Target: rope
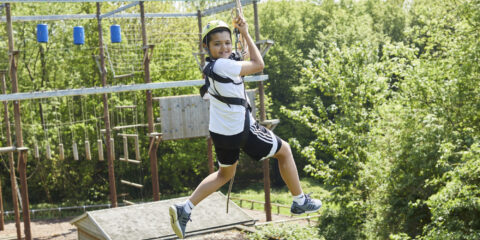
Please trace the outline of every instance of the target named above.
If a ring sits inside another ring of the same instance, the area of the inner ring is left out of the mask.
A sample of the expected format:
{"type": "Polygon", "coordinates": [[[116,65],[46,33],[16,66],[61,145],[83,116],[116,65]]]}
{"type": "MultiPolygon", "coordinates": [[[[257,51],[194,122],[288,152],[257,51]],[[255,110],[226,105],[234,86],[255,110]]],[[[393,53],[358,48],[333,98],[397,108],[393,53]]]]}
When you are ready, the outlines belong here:
{"type": "MultiPolygon", "coordinates": [[[[227,196],[226,212],[228,215],[230,197],[231,191],[233,186],[234,180],[236,174],[236,170],[238,163],[237,163],[234,168],[234,173],[230,182],[228,191],[227,196]]],[[[240,14],[244,15],[242,13],[242,9],[240,1],[236,1],[236,14],[237,18],[240,14]]],[[[239,40],[239,31],[236,27],[234,31],[235,33],[235,50],[238,54],[237,47],[239,40]]],[[[240,54],[240,57],[242,61],[243,59],[243,54],[240,54]]],[[[242,50],[244,49],[243,46],[242,42],[241,45],[242,50]]],[[[232,22],[233,20],[233,11],[232,13],[232,22]]],[[[248,111],[247,109],[244,111],[248,111]]]]}
{"type": "Polygon", "coordinates": [[[55,117],[57,125],[57,131],[59,142],[60,144],[64,142],[63,141],[60,133],[60,127],[58,127],[58,125],[60,125],[61,124],[57,124],[60,122],[58,118],[58,109],[56,106],[54,113],[55,113],[55,117]]]}
{"type": "MultiPolygon", "coordinates": [[[[85,100],[84,102],[84,100],[82,96],[81,99],[81,104],[82,118],[83,122],[85,122],[86,116],[85,111],[86,113],[85,108],[86,110],[86,105],[84,105],[85,100]]],[[[88,140],[88,130],[85,124],[84,125],[85,139],[88,140]]]]}
{"type": "Polygon", "coordinates": [[[230,194],[233,186],[235,176],[236,174],[236,166],[239,164],[235,165],[234,173],[230,181],[229,187],[227,195],[226,212],[228,215],[229,209],[230,194]]]}
{"type": "MultiPolygon", "coordinates": [[[[67,105],[71,107],[68,107],[69,113],[70,124],[68,125],[72,126],[73,125],[72,121],[73,123],[74,117],[72,115],[73,100],[72,98],[72,103],[70,106],[70,101],[68,99],[67,97],[67,105]]],[[[72,129],[71,132],[72,138],[72,142],[76,141],[74,139],[74,129],[72,129]]]]}

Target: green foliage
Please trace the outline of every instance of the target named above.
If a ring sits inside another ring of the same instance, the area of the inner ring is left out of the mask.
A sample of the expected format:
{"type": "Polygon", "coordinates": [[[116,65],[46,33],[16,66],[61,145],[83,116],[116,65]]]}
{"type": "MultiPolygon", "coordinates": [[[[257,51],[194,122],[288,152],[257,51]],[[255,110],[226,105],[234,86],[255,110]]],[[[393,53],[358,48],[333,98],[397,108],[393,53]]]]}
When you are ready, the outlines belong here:
{"type": "Polygon", "coordinates": [[[468,151],[460,152],[461,158],[461,163],[452,170],[445,173],[441,179],[446,184],[440,190],[430,197],[426,202],[432,213],[432,222],[424,227],[424,236],[422,239],[476,239],[480,238],[480,220],[478,217],[480,214],[480,188],[478,187],[480,183],[480,149],[478,141],[468,151]]]}
{"type": "MultiPolygon", "coordinates": [[[[268,118],[281,118],[282,124],[274,131],[283,138],[288,139],[301,172],[315,177],[314,185],[326,186],[330,193],[313,188],[326,204],[317,231],[289,226],[266,228],[250,238],[257,239],[268,237],[311,239],[320,236],[330,239],[480,239],[479,145],[480,141],[480,66],[478,62],[480,54],[480,0],[414,1],[389,0],[327,1],[269,1],[258,3],[262,39],[272,39],[276,42],[265,58],[266,72],[271,80],[266,82],[268,118]]],[[[104,126],[101,100],[100,96],[40,101],[22,102],[24,131],[26,146],[39,142],[44,152],[46,142],[52,143],[53,160],[40,159],[29,162],[30,194],[32,202],[80,202],[105,200],[108,195],[106,162],[72,161],[72,142],[82,143],[87,138],[91,143],[100,138],[100,128],[104,126]],[[62,141],[65,147],[67,157],[63,162],[58,159],[58,146],[62,141]]],[[[91,55],[98,55],[96,21],[51,22],[52,42],[40,45],[35,42],[35,23],[15,23],[17,46],[21,51],[19,68],[20,92],[100,86],[98,67],[91,55]],[[87,47],[72,46],[70,37],[73,24],[85,25],[87,47]]],[[[153,81],[171,81],[201,78],[191,54],[199,48],[194,42],[195,35],[174,41],[154,31],[188,33],[197,28],[195,18],[179,21],[149,22],[151,40],[161,42],[155,49],[155,56],[162,61],[152,61],[151,69],[153,81]],[[180,64],[186,68],[175,70],[180,64]]],[[[161,191],[168,194],[191,191],[206,173],[206,149],[204,139],[162,142],[158,153],[161,191]]],[[[108,43],[111,56],[125,65],[143,56],[139,49],[129,51],[139,38],[129,34],[124,45],[114,46],[108,43]]],[[[117,177],[140,178],[150,190],[149,161],[143,161],[140,170],[116,163],[117,177]]],[[[109,102],[110,106],[138,104],[138,113],[145,112],[143,93],[111,94],[109,102]]],[[[14,9],[16,15],[49,14],[62,11],[65,5],[49,3],[49,8],[40,8],[35,4],[23,4],[14,9]]],[[[128,79],[113,80],[113,72],[109,70],[109,84],[128,84],[144,82],[141,72],[128,79]]],[[[195,87],[154,91],[161,96],[197,93],[195,87]]],[[[176,5],[147,3],[148,8],[158,12],[177,11],[176,5]]],[[[95,4],[83,4],[68,10],[73,13],[95,13],[95,4]]],[[[122,119],[132,119],[133,113],[114,112],[111,120],[114,125],[122,124],[122,119]]],[[[128,33],[138,32],[138,21],[120,22],[128,33]]],[[[141,139],[142,159],[147,159],[148,139],[141,139]]],[[[240,192],[253,198],[262,196],[261,190],[240,192]]],[[[287,193],[274,192],[281,196],[275,201],[282,203],[290,200],[287,193]]],[[[8,179],[2,178],[3,190],[8,193],[10,184],[8,179]]],[[[249,22],[253,23],[252,11],[247,8],[245,13],[249,22]]],[[[105,11],[117,8],[117,3],[105,4],[105,11]]],[[[130,191],[131,195],[140,197],[151,193],[130,191]]],[[[229,21],[229,12],[214,17],[229,21]]],[[[185,9],[195,10],[199,2],[186,5],[185,9]]],[[[138,121],[144,123],[147,116],[139,114],[138,121]]],[[[115,152],[122,152],[122,144],[116,144],[115,152]]],[[[1,168],[1,176],[7,176],[8,170],[1,168]]],[[[140,135],[146,135],[146,129],[137,129],[140,135]]],[[[0,42],[0,49],[6,49],[5,40],[0,42]]],[[[111,22],[106,22],[103,30],[105,34],[111,22]]],[[[211,6],[212,2],[201,2],[202,6],[211,6]]],[[[0,29],[1,40],[6,30],[0,29]]],[[[7,56],[5,51],[0,51],[0,56],[7,56]]],[[[251,182],[240,183],[251,186],[251,182]]]]}
{"type": "Polygon", "coordinates": [[[282,105],[282,114],[295,124],[314,134],[313,139],[309,134],[306,142],[296,140],[293,144],[310,163],[304,170],[323,181],[332,188],[332,196],[329,200],[337,203],[340,210],[326,211],[322,218],[320,230],[327,239],[350,239],[357,238],[380,239],[403,239],[425,237],[429,239],[449,239],[455,236],[474,239],[478,226],[465,211],[477,216],[476,194],[463,179],[445,178],[458,170],[457,166],[467,161],[460,153],[469,150],[479,136],[478,71],[478,27],[474,20],[478,11],[477,2],[465,1],[414,1],[410,7],[402,1],[361,1],[357,2],[343,1],[336,5],[325,3],[318,7],[332,16],[316,34],[300,37],[317,39],[305,58],[298,84],[290,88],[297,100],[295,105],[282,105]],[[453,195],[446,195],[445,187],[456,193],[455,199],[472,199],[471,203],[462,201],[459,210],[454,210],[456,205],[440,203],[439,198],[447,202],[453,195]],[[440,210],[456,212],[448,218],[443,214],[441,223],[437,220],[440,210]]]}
{"type": "Polygon", "coordinates": [[[317,240],[325,239],[319,237],[316,228],[312,227],[307,227],[296,224],[282,224],[280,225],[268,225],[261,227],[257,228],[256,232],[247,234],[247,238],[252,240],[273,239],[298,240],[306,239],[317,240]]]}

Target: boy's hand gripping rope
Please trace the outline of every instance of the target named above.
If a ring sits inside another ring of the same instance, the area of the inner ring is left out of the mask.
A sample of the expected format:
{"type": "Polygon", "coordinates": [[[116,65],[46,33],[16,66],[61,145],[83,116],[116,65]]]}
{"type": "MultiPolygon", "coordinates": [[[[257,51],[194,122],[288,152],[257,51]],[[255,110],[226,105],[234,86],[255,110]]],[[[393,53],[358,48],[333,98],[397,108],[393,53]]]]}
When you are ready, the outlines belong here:
{"type": "MultiPolygon", "coordinates": [[[[244,58],[248,53],[248,47],[243,37],[240,33],[238,29],[239,28],[234,28],[233,34],[234,32],[235,36],[235,42],[234,46],[235,48],[235,52],[239,55],[241,60],[244,60],[244,58]]],[[[235,19],[240,16],[244,18],[243,13],[241,2],[240,0],[236,0],[236,7],[231,11],[232,25],[235,26],[235,19]]]]}

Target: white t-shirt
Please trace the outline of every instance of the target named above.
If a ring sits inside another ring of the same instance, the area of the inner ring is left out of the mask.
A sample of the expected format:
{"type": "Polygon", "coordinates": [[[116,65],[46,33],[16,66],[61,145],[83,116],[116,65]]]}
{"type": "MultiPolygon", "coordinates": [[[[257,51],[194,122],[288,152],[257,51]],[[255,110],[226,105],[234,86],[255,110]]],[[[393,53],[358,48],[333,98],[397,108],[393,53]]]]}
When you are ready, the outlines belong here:
{"type": "MultiPolygon", "coordinates": [[[[244,130],[245,111],[246,111],[245,107],[238,105],[234,105],[230,104],[230,107],[226,104],[218,100],[214,97],[209,96],[210,102],[210,113],[209,130],[215,133],[229,136],[237,134],[244,130]]],[[[208,90],[209,93],[220,95],[226,97],[233,97],[245,99],[246,96],[249,103],[250,102],[244,91],[244,83],[237,85],[230,83],[220,83],[209,78],[210,86],[208,90]]],[[[240,75],[241,67],[240,63],[234,60],[219,58],[214,65],[213,71],[220,76],[232,79],[236,83],[241,83],[242,81],[240,75]]],[[[250,126],[255,122],[250,113],[250,126]]]]}

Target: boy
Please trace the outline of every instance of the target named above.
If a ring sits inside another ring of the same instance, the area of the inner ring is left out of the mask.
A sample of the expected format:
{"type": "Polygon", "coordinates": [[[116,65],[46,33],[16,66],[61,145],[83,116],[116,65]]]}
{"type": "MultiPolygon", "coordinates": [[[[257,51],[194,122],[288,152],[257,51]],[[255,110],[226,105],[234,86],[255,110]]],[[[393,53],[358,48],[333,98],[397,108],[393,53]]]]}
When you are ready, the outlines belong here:
{"type": "Polygon", "coordinates": [[[250,57],[250,61],[237,61],[232,53],[232,47],[231,32],[227,24],[221,21],[210,21],[202,32],[203,44],[209,55],[204,71],[203,71],[208,78],[205,85],[201,91],[202,96],[207,93],[210,95],[210,116],[209,131],[214,144],[218,162],[220,167],[218,171],[209,175],[203,180],[185,203],[171,206],[169,210],[172,228],[179,238],[184,238],[186,225],[190,218],[191,211],[201,201],[229,181],[234,175],[241,147],[252,159],[260,160],[264,158],[273,157],[278,159],[281,176],[293,195],[293,200],[291,211],[294,214],[311,213],[319,210],[322,204],[320,200],[312,199],[301,190],[297,169],[289,145],[278,137],[272,132],[257,123],[250,113],[248,99],[245,92],[242,76],[260,72],[265,66],[261,55],[248,32],[248,26],[243,17],[239,16],[235,20],[235,25],[246,42],[250,57]]]}

